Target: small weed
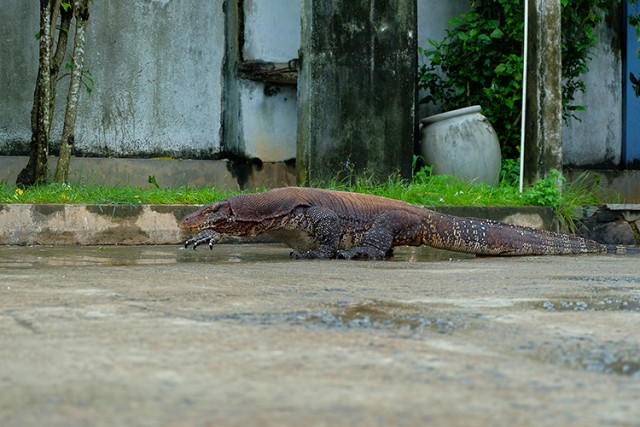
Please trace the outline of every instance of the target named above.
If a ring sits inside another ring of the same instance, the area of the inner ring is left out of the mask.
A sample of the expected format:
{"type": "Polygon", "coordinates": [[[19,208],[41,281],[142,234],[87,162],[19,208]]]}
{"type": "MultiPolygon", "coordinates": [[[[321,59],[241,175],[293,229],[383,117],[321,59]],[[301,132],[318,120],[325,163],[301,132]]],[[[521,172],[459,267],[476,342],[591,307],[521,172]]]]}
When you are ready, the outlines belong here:
{"type": "Polygon", "coordinates": [[[554,208],[558,208],[561,202],[562,197],[561,188],[566,183],[566,179],[556,170],[552,170],[548,178],[540,180],[534,184],[534,186],[526,190],[523,195],[526,203],[530,205],[543,206],[550,206],[554,208]]]}

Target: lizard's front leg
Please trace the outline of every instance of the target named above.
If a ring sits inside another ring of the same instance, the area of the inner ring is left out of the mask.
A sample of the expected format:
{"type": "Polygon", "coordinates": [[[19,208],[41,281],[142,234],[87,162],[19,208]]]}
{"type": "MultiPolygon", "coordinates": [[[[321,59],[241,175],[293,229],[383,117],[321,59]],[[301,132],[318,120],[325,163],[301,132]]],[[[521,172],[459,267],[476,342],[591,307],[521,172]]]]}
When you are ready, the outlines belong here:
{"type": "Polygon", "coordinates": [[[293,250],[290,255],[292,259],[329,259],[334,258],[338,247],[340,236],[340,222],[336,213],[330,209],[322,207],[312,207],[303,211],[304,221],[300,221],[299,227],[308,228],[318,242],[318,248],[313,250],[293,250]]]}
{"type": "Polygon", "coordinates": [[[222,235],[212,230],[204,230],[198,234],[194,237],[185,241],[184,246],[186,249],[189,245],[193,245],[193,249],[196,250],[197,246],[198,246],[204,243],[208,243],[210,249],[213,249],[213,245],[221,239],[222,235]]]}

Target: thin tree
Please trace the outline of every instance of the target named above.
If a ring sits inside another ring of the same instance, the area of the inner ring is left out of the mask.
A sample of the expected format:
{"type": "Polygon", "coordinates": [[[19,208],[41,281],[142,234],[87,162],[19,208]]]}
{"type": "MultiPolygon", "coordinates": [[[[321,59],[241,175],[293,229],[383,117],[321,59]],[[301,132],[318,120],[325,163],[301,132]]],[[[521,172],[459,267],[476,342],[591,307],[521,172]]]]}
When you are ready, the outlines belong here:
{"type": "Polygon", "coordinates": [[[75,140],[75,126],[81,85],[83,76],[83,72],[85,37],[86,29],[89,16],[89,0],[75,0],[73,4],[73,9],[76,21],[76,28],[74,42],[74,49],[72,57],[71,74],[61,142],[60,152],[54,179],[56,183],[64,183],[68,182],[68,178],[71,154],[75,140]]]}
{"type": "MultiPolygon", "coordinates": [[[[74,15],[74,7],[71,3],[60,0],[40,0],[40,31],[36,36],[39,41],[39,65],[31,117],[32,136],[30,143],[29,161],[23,170],[18,175],[16,184],[20,186],[29,186],[39,183],[46,183],[48,172],[48,160],[50,141],[50,134],[54,111],[56,95],[56,86],[59,79],[58,75],[67,52],[68,37],[70,25],[74,15]]],[[[77,10],[85,9],[82,13],[82,19],[77,19],[78,23],[82,20],[85,28],[88,17],[88,1],[76,1],[79,5],[77,10]]],[[[84,45],[84,27],[81,38],[84,45]]],[[[75,124],[75,111],[72,117],[75,124]]],[[[84,46],[81,50],[84,58],[84,46]]],[[[79,71],[82,75],[82,65],[79,71]]]]}

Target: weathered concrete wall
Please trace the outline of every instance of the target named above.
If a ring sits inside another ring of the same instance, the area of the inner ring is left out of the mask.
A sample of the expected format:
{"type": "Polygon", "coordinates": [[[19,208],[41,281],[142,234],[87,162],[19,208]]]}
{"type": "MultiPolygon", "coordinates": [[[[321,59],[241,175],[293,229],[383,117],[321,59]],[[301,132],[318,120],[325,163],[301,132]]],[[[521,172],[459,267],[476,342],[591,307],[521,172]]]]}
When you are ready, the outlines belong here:
{"type": "MultiPolygon", "coordinates": [[[[295,167],[289,162],[256,162],[224,159],[218,160],[198,160],[194,159],[182,160],[113,158],[72,157],[69,179],[70,184],[98,184],[106,186],[127,186],[147,188],[149,176],[155,177],[157,183],[164,188],[186,186],[214,187],[227,190],[235,190],[296,185],[295,167]]],[[[0,182],[14,183],[18,174],[29,159],[25,156],[0,156],[0,182]]],[[[58,158],[51,158],[49,173],[53,175],[58,158]]]]}
{"type": "Polygon", "coordinates": [[[447,28],[449,28],[449,21],[461,13],[466,12],[470,9],[468,0],[450,0],[446,1],[428,0],[426,1],[422,0],[417,2],[418,42],[419,46],[425,48],[429,46],[428,40],[432,39],[439,41],[445,37],[447,28]]]}
{"type": "MultiPolygon", "coordinates": [[[[82,153],[123,156],[144,155],[212,155],[220,150],[220,120],[222,108],[222,64],[224,52],[220,47],[224,39],[223,0],[200,2],[194,7],[193,2],[182,0],[148,1],[126,2],[104,1],[92,2],[85,63],[95,79],[92,95],[82,94],[76,133],[76,149],[82,153]]],[[[3,41],[0,54],[3,59],[0,73],[3,87],[10,80],[10,97],[2,95],[0,109],[3,118],[0,130],[0,153],[11,153],[25,145],[30,137],[29,116],[37,67],[37,44],[33,36],[38,30],[38,9],[35,4],[18,0],[9,0],[0,10],[0,37],[3,41]]],[[[60,130],[54,126],[52,140],[59,140],[60,130]]],[[[67,95],[59,86],[62,99],[67,95]]]]}
{"type": "Polygon", "coordinates": [[[640,171],[636,170],[604,169],[606,170],[591,170],[580,168],[565,168],[565,176],[569,182],[580,180],[588,187],[593,187],[597,189],[603,200],[616,201],[623,200],[627,203],[633,203],[640,204],[640,171]]]}
{"type": "MultiPolygon", "coordinates": [[[[227,10],[243,7],[240,14],[244,19],[240,41],[234,40],[237,57],[233,58],[233,52],[225,52],[225,20],[221,1],[197,3],[196,7],[175,0],[167,2],[151,1],[136,2],[132,9],[116,2],[105,1],[92,4],[87,63],[96,81],[91,97],[83,92],[77,135],[77,147],[82,153],[93,156],[154,156],[166,154],[183,157],[214,156],[224,148],[244,156],[270,162],[292,159],[296,155],[297,92],[294,86],[276,86],[238,78],[234,70],[239,59],[284,62],[297,57],[300,44],[300,2],[286,0],[230,2],[227,10]],[[225,108],[229,118],[224,132],[222,115],[225,108]],[[224,65],[225,55],[232,64],[224,65]]],[[[37,44],[33,36],[38,26],[38,9],[30,3],[18,0],[10,0],[0,11],[0,39],[8,41],[0,45],[0,84],[0,154],[25,154],[30,134],[29,118],[37,64],[37,44]]],[[[432,8],[419,1],[419,19],[423,29],[419,35],[426,45],[426,37],[438,38],[455,8],[465,4],[465,0],[451,2],[436,2],[432,8]]],[[[60,129],[58,124],[51,133],[55,142],[59,138],[60,129]]],[[[57,124],[63,108],[59,102],[57,124]]]]}
{"type": "Polygon", "coordinates": [[[283,161],[296,158],[297,94],[296,88],[291,86],[271,86],[267,83],[242,80],[237,85],[239,94],[238,113],[233,119],[238,130],[241,143],[241,154],[250,158],[256,158],[266,161],[283,161]]]}
{"type": "Polygon", "coordinates": [[[0,222],[3,226],[0,232],[0,244],[39,245],[136,244],[174,244],[182,240],[178,225],[181,218],[193,211],[195,207],[183,206],[156,206],[142,205],[138,206],[80,205],[17,205],[0,205],[0,222]]]}
{"type": "MultiPolygon", "coordinates": [[[[96,78],[92,95],[82,94],[76,146],[81,153],[93,156],[137,156],[148,157],[167,154],[182,157],[214,157],[226,150],[267,161],[281,161],[296,157],[296,88],[238,79],[233,73],[236,64],[226,51],[224,1],[146,0],[128,3],[106,0],[92,3],[86,64],[96,78]],[[225,109],[230,120],[222,124],[225,109]]],[[[618,166],[621,153],[621,105],[619,17],[616,11],[603,25],[589,73],[584,76],[588,91],[577,100],[587,111],[578,113],[582,121],[573,121],[563,129],[564,164],[576,166],[618,166]]],[[[0,12],[0,155],[24,154],[30,137],[29,119],[37,69],[37,43],[33,35],[38,31],[38,5],[20,0],[5,0],[0,12]]],[[[243,59],[283,62],[296,57],[300,41],[300,0],[243,0],[242,46],[236,46],[243,59]]],[[[427,38],[441,39],[450,18],[469,8],[468,0],[427,0],[417,2],[418,45],[427,46],[427,38]]],[[[57,124],[52,133],[54,142],[59,139],[61,128],[57,124]]],[[[438,112],[420,105],[421,116],[438,112]]],[[[239,6],[238,0],[228,0],[228,7],[239,6]]],[[[59,124],[62,108],[59,103],[57,109],[59,124]]],[[[60,88],[60,100],[65,96],[63,84],[60,88]]]]}
{"type": "Polygon", "coordinates": [[[244,0],[244,38],[243,59],[248,60],[259,60],[285,63],[292,59],[297,57],[297,52],[300,46],[300,1],[294,0],[244,0]]]}
{"type": "Polygon", "coordinates": [[[227,111],[225,125],[227,133],[225,144],[227,150],[248,158],[258,158],[264,161],[282,161],[294,159],[296,155],[297,93],[295,86],[275,84],[242,79],[237,76],[236,65],[242,61],[260,61],[276,63],[285,63],[297,57],[300,44],[300,2],[288,0],[272,0],[268,2],[256,0],[246,0],[242,2],[231,1],[227,11],[237,15],[241,37],[237,40],[228,40],[230,48],[227,52],[227,61],[231,61],[231,67],[228,71],[225,107],[227,111]]]}
{"type": "Polygon", "coordinates": [[[383,179],[393,173],[409,175],[416,131],[416,89],[415,72],[417,65],[417,44],[415,3],[392,0],[384,2],[362,0],[325,2],[321,0],[302,0],[302,39],[298,107],[298,177],[300,181],[314,182],[363,173],[383,179]]]}
{"type": "MultiPolygon", "coordinates": [[[[428,40],[432,39],[440,42],[446,35],[446,30],[449,26],[450,19],[464,12],[468,12],[470,7],[468,0],[450,0],[446,1],[430,0],[417,2],[418,43],[419,47],[426,48],[430,47],[428,40]]],[[[435,114],[442,112],[442,107],[430,104],[419,104],[419,118],[423,118],[435,114]]],[[[419,65],[424,62],[424,58],[420,55],[418,58],[419,65]]],[[[422,98],[426,94],[420,94],[418,98],[422,98]]]]}
{"type": "Polygon", "coordinates": [[[30,113],[33,102],[33,96],[37,71],[38,57],[38,43],[34,36],[38,31],[38,5],[32,2],[27,2],[19,0],[7,0],[0,9],[0,142],[0,153],[11,154],[16,145],[22,147],[27,145],[31,137],[30,128],[30,113]]]}
{"type": "Polygon", "coordinates": [[[593,58],[588,66],[590,71],[583,76],[587,91],[577,96],[576,104],[585,106],[585,111],[577,112],[579,120],[571,120],[565,126],[563,132],[564,164],[570,166],[599,168],[617,166],[621,164],[622,138],[622,69],[620,25],[620,14],[614,11],[609,18],[601,24],[597,32],[598,41],[592,53],[593,58]]]}
{"type": "MultiPolygon", "coordinates": [[[[108,1],[92,2],[86,63],[95,80],[93,94],[82,93],[76,135],[77,153],[93,156],[135,157],[168,156],[192,158],[215,157],[224,150],[264,161],[281,161],[294,158],[296,142],[296,91],[294,87],[265,87],[264,83],[238,79],[236,74],[225,76],[226,70],[235,70],[241,55],[227,59],[233,63],[225,65],[226,39],[223,0],[188,2],[181,0],[146,0],[130,4],[108,1]],[[235,132],[227,132],[228,141],[224,140],[223,111],[231,108],[229,126],[236,127],[235,132]]],[[[36,5],[19,0],[8,0],[9,4],[0,7],[0,55],[3,59],[0,64],[0,154],[26,154],[30,135],[30,113],[37,69],[37,43],[34,36],[38,29],[38,9],[36,5]]],[[[300,38],[299,2],[275,0],[268,3],[249,1],[243,2],[244,34],[232,33],[231,38],[244,41],[239,48],[244,59],[285,62],[296,57],[300,38]]],[[[59,101],[52,136],[54,144],[59,141],[62,105],[59,101]]],[[[237,13],[238,3],[231,1],[228,10],[237,13]]],[[[59,87],[60,101],[66,97],[62,83],[59,87]]]]}

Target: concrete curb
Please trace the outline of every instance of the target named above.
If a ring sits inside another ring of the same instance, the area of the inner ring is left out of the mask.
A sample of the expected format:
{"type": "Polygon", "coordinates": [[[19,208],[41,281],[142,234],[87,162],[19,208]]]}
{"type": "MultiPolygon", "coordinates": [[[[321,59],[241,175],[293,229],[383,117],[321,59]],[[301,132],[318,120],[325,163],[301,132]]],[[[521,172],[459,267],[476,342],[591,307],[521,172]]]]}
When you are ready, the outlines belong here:
{"type": "MultiPolygon", "coordinates": [[[[0,245],[130,245],[153,244],[178,244],[185,239],[178,227],[179,221],[186,215],[194,211],[198,207],[193,205],[94,205],[50,204],[0,204],[0,245]]],[[[545,207],[437,207],[438,211],[454,215],[493,219],[515,224],[530,226],[543,229],[557,230],[558,226],[553,208],[545,207]]]]}
{"type": "Polygon", "coordinates": [[[0,244],[11,245],[89,245],[138,244],[174,244],[182,240],[178,225],[181,218],[193,210],[194,206],[178,205],[69,205],[9,204],[0,206],[0,244]]]}

